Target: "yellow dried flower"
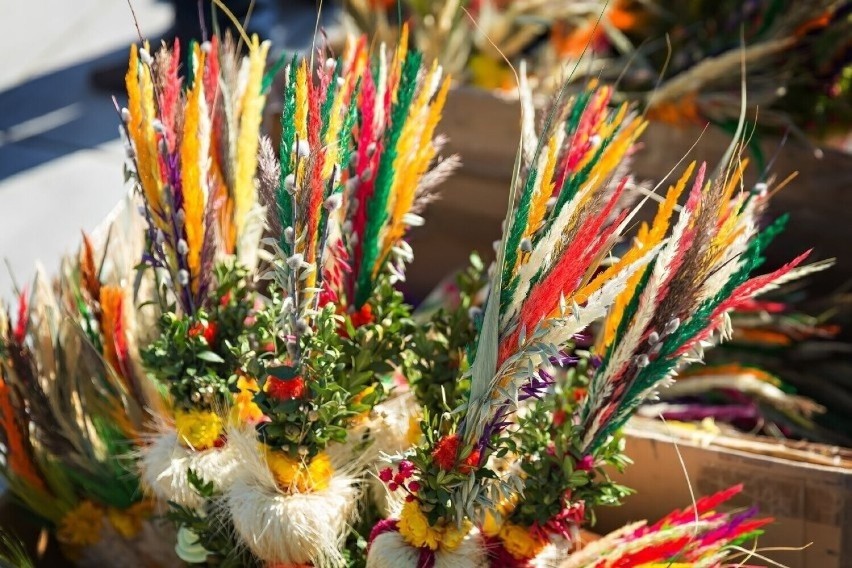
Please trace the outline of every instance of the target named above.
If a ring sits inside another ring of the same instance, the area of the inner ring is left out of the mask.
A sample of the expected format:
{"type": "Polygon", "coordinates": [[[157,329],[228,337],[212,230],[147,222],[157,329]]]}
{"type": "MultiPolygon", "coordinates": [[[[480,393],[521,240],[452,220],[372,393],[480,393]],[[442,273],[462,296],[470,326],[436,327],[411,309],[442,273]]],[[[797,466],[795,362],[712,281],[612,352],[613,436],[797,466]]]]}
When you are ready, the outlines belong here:
{"type": "Polygon", "coordinates": [[[450,524],[443,529],[440,545],[441,549],[450,552],[456,550],[460,545],[471,529],[472,525],[469,521],[465,521],[462,527],[458,528],[455,524],[450,524]]]}
{"type": "Polygon", "coordinates": [[[234,398],[234,404],[231,411],[231,421],[239,424],[248,423],[253,424],[259,422],[263,417],[263,413],[259,406],[253,401],[254,395],[260,390],[256,379],[240,376],[237,382],[238,393],[234,398]]]}
{"type": "Polygon", "coordinates": [[[125,538],[134,538],[142,529],[143,523],[153,512],[153,503],[149,501],[141,501],[124,510],[121,509],[111,508],[107,510],[107,516],[111,524],[120,535],[125,538]]]}
{"type": "Polygon", "coordinates": [[[266,455],[268,466],[281,490],[305,493],[327,489],[334,471],[330,459],[326,453],[320,453],[308,462],[294,459],[282,452],[276,451],[267,451],[266,455]]]}
{"type": "Polygon", "coordinates": [[[434,551],[438,548],[441,538],[441,530],[432,527],[416,501],[410,501],[405,504],[401,512],[398,524],[398,529],[400,534],[407,543],[417,548],[428,547],[434,551]]]}
{"type": "Polygon", "coordinates": [[[175,415],[175,424],[179,441],[188,447],[198,450],[204,450],[213,447],[222,435],[224,426],[222,419],[217,413],[212,411],[192,410],[188,411],[177,411],[175,415]]]}
{"type": "Polygon", "coordinates": [[[502,541],[505,548],[514,558],[521,560],[531,559],[537,556],[546,545],[546,542],[531,535],[527,529],[521,526],[505,522],[499,533],[499,537],[502,541]]]}
{"type": "Polygon", "coordinates": [[[461,529],[454,524],[450,524],[440,527],[433,527],[420,509],[419,504],[415,501],[410,501],[403,506],[398,523],[398,529],[400,534],[406,542],[417,548],[428,547],[432,550],[440,549],[447,551],[452,551],[458,548],[473,526],[470,522],[466,520],[461,529]]]}
{"type": "Polygon", "coordinates": [[[418,446],[422,438],[422,431],[420,427],[420,416],[416,415],[409,416],[408,427],[406,434],[406,439],[410,446],[418,446]]]}

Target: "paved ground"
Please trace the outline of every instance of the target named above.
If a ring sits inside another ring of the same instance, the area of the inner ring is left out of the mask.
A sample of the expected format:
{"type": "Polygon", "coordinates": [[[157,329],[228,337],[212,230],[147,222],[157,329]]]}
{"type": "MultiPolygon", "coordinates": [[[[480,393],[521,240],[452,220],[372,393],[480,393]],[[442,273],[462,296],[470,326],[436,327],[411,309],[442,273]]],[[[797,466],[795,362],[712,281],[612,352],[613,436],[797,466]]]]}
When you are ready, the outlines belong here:
{"type": "MultiPolygon", "coordinates": [[[[87,77],[93,68],[112,62],[122,62],[137,33],[127,0],[41,0],[37,2],[0,1],[0,51],[3,63],[0,67],[0,259],[7,259],[17,282],[22,285],[33,278],[35,260],[53,270],[61,254],[76,249],[81,229],[92,230],[126,192],[122,176],[122,150],[118,135],[117,117],[110,96],[90,88],[87,77]]],[[[170,5],[151,0],[132,0],[141,30],[147,36],[155,36],[169,26],[171,18],[170,5]]],[[[11,280],[8,268],[0,265],[0,299],[10,299],[11,280]]]]}

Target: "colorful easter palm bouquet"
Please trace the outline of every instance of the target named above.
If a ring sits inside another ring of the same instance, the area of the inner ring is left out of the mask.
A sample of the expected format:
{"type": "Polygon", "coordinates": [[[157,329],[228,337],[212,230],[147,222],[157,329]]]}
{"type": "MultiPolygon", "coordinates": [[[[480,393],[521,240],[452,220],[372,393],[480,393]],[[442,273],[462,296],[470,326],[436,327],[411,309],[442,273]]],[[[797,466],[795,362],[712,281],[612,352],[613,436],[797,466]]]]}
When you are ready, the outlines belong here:
{"type": "Polygon", "coordinates": [[[186,82],[177,74],[181,59],[180,46],[160,50],[155,57],[133,45],[127,76],[128,106],[121,111],[128,143],[129,169],[143,203],[140,209],[147,222],[147,244],[140,271],[149,270],[155,283],[154,303],[161,313],[158,336],[140,354],[150,376],[167,392],[170,412],[155,425],[155,432],[138,451],[140,470],[147,489],[162,501],[194,507],[202,503],[191,482],[195,479],[221,486],[228,483],[239,463],[224,433],[234,395],[244,386],[238,379],[239,357],[233,349],[249,331],[254,299],[248,281],[262,226],[254,182],[257,160],[259,116],[263,106],[262,82],[268,46],[254,40],[245,59],[238,58],[232,42],[190,45],[186,82]]]}
{"type": "Polygon", "coordinates": [[[413,256],[405,237],[457,161],[437,159],[443,141],[435,133],[450,83],[437,64],[424,64],[403,33],[397,47],[368,49],[366,40],[351,41],[340,58],[328,58],[323,50],[284,64],[280,150],[258,135],[265,94],[279,65],[265,72],[267,46],[247,37],[243,58],[230,39],[190,45],[182,78],[180,49],[131,49],[127,108],[121,112],[133,182],[145,227],[102,248],[85,242],[78,258],[65,263],[54,292],[40,279],[32,299],[23,293],[14,317],[0,316],[3,473],[12,491],[82,563],[162,566],[176,561],[223,566],[501,566],[539,562],[615,566],[636,559],[710,566],[760,527],[752,511],[718,513],[727,492],[654,524],[626,527],[597,544],[608,564],[573,556],[581,527],[592,521],[596,505],[615,505],[627,490],[612,482],[605,467],[628,465],[617,432],[640,403],[668,381],[683,361],[699,357],[702,343],[729,333],[727,313],[777,283],[801,274],[802,256],[775,273],[748,279],[780,225],[757,227],[768,198],[765,188],[745,191],[734,147],[711,175],[701,166],[678,214],[675,206],[694,172],[694,166],[664,195],[652,224],[641,227],[623,256],[612,257],[613,246],[629,235],[637,192],[625,165],[645,124],[630,106],[612,106],[613,89],[592,87],[568,100],[563,89],[537,127],[527,79],[522,77],[523,135],[503,238],[490,271],[477,261],[460,277],[461,302],[451,307],[414,315],[396,288],[413,256]],[[602,321],[600,348],[589,352],[587,330],[602,321]]]}
{"type": "Polygon", "coordinates": [[[171,517],[179,523],[179,553],[187,561],[203,561],[209,555],[232,564],[338,564],[373,452],[374,406],[387,397],[385,383],[404,367],[404,353],[411,326],[410,311],[393,285],[402,279],[412,251],[403,238],[431,197],[431,191],[456,162],[436,162],[440,143],[434,135],[448,87],[438,66],[425,67],[403,40],[395,51],[369,54],[365,40],[353,42],[339,59],[327,58],[320,50],[308,60],[293,59],[285,70],[280,152],[258,138],[266,49],[253,42],[243,71],[215,45],[193,46],[191,80],[179,113],[167,105],[181,90],[174,73],[177,52],[162,52],[152,66],[132,52],[127,125],[149,228],[147,261],[160,281],[161,335],[141,354],[150,374],[168,389],[175,415],[139,453],[144,481],[157,496],[173,505],[171,517]],[[265,257],[261,266],[251,264],[259,235],[252,222],[266,220],[265,257]],[[257,211],[258,195],[267,212],[257,211]]]}
{"type": "MultiPolygon", "coordinates": [[[[569,555],[580,527],[592,519],[594,506],[616,504],[626,491],[609,480],[604,466],[623,467],[627,463],[618,440],[618,431],[641,403],[668,382],[683,361],[700,358],[704,343],[730,334],[727,312],[779,283],[810,270],[797,268],[807,252],[777,271],[750,279],[749,274],[762,263],[762,251],[782,226],[776,222],[761,231],[758,222],[769,197],[763,185],[750,192],[742,187],[743,168],[734,144],[713,174],[692,164],[664,196],[653,221],[640,227],[630,248],[616,260],[609,255],[614,244],[624,236],[635,212],[626,191],[631,179],[622,165],[645,125],[626,105],[610,111],[611,89],[603,88],[567,99],[562,92],[536,131],[531,99],[522,76],[523,136],[504,232],[490,276],[484,309],[473,315],[475,338],[464,348],[456,379],[466,382],[458,405],[422,409],[422,441],[414,448],[391,459],[391,466],[380,472],[390,491],[405,496],[399,512],[373,527],[367,566],[465,566],[526,564],[569,555]],[[583,363],[575,354],[580,335],[595,321],[603,321],[601,348],[583,363]],[[675,215],[678,198],[686,191],[686,202],[675,215]]],[[[751,529],[752,524],[724,515],[715,519],[731,524],[724,537],[691,558],[705,562],[751,529]]]]}
{"type": "MultiPolygon", "coordinates": [[[[105,566],[118,557],[126,559],[122,565],[144,567],[177,565],[178,560],[171,545],[175,533],[155,520],[163,506],[145,496],[132,458],[134,450],[146,434],[148,421],[164,408],[162,396],[146,377],[138,361],[136,339],[145,335],[144,323],[136,319],[132,303],[133,261],[140,247],[131,239],[97,244],[85,236],[79,255],[64,261],[54,286],[40,270],[30,293],[25,289],[17,293],[17,305],[12,313],[0,307],[0,434],[3,446],[2,475],[13,500],[23,507],[32,521],[52,533],[67,556],[81,566],[105,566]]],[[[139,228],[118,218],[109,233],[139,228]]]]}

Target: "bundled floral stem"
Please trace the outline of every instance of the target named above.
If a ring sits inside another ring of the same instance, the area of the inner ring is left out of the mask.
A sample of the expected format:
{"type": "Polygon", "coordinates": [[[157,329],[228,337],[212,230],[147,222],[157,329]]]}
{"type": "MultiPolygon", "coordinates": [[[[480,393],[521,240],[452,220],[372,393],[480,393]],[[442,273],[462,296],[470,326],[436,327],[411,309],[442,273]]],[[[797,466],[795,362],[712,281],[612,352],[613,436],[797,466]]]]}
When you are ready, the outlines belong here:
{"type": "Polygon", "coordinates": [[[757,512],[754,508],[726,513],[717,512],[717,508],[734,497],[742,491],[742,486],[738,485],[700,499],[692,506],[679,511],[675,511],[651,525],[644,521],[625,526],[588,545],[559,564],[560,568],[609,568],[619,566],[687,566],[697,568],[712,567],[734,562],[738,553],[734,547],[748,542],[760,535],[764,526],[771,522],[772,518],[756,518],[757,512]]]}
{"type": "Polygon", "coordinates": [[[245,465],[225,495],[236,532],[256,557],[266,562],[305,563],[339,565],[348,522],[356,508],[360,479],[368,462],[361,446],[365,422],[374,406],[386,396],[382,380],[404,367],[404,354],[412,332],[410,310],[392,285],[404,278],[405,263],[411,261],[411,249],[403,239],[409,226],[421,224],[422,201],[456,162],[435,160],[442,142],[434,136],[449,85],[438,65],[424,66],[418,53],[408,49],[404,32],[397,49],[389,52],[383,45],[371,56],[364,38],[350,43],[341,58],[327,58],[321,49],[309,59],[293,59],[285,70],[280,151],[275,155],[270,144],[263,143],[260,160],[260,189],[267,207],[274,258],[267,276],[272,283],[270,305],[257,318],[271,341],[264,350],[244,349],[247,376],[258,378],[252,402],[262,416],[253,433],[234,433],[245,465]]]}
{"type": "Polygon", "coordinates": [[[257,203],[256,176],[261,116],[268,79],[263,75],[269,46],[253,38],[242,58],[230,37],[188,46],[185,78],[179,72],[182,54],[178,41],[170,50],[164,46],[153,56],[146,47],[131,46],[127,76],[128,107],[120,110],[128,147],[129,175],[142,202],[140,210],[147,223],[146,249],[139,268],[141,280],[149,269],[156,283],[155,297],[160,311],[159,333],[141,354],[148,374],[167,390],[174,415],[156,417],[155,432],[139,450],[139,466],[147,490],[164,501],[191,508],[201,508],[206,499],[197,485],[226,486],[238,464],[226,436],[226,425],[247,418],[235,401],[254,386],[240,371],[239,343],[248,336],[257,340],[251,329],[255,298],[251,288],[262,224],[262,207],[257,203]]]}
{"type": "Polygon", "coordinates": [[[438,565],[450,557],[471,566],[484,561],[483,547],[469,535],[474,522],[482,521],[483,510],[494,507],[520,488],[518,476],[497,483],[497,475],[487,464],[492,456],[504,457],[507,451],[494,443],[511,423],[510,416],[518,401],[542,395],[553,381],[537,367],[565,358],[561,350],[579,332],[602,315],[630,276],[650,259],[650,253],[630,257],[595,276],[597,268],[626,226],[628,212],[616,212],[630,181],[620,166],[644,126],[626,107],[611,112],[608,107],[611,90],[589,91],[571,100],[559,98],[539,133],[534,131],[532,117],[524,121],[524,143],[519,158],[523,163],[513,188],[513,209],[507,219],[505,233],[492,274],[490,291],[476,342],[471,346],[470,387],[466,402],[449,416],[424,417],[424,442],[411,457],[417,491],[412,490],[399,519],[375,535],[367,563],[381,567],[421,553],[438,565]]]}
{"type": "Polygon", "coordinates": [[[165,566],[177,560],[170,546],[161,546],[170,536],[151,520],[157,509],[156,503],[144,497],[130,457],[133,447],[145,433],[147,408],[155,408],[160,401],[157,392],[137,370],[136,356],[130,347],[125,326],[131,318],[123,303],[126,292],[114,279],[103,280],[104,274],[90,270],[95,251],[87,237],[79,262],[67,259],[57,298],[42,273],[38,275],[32,294],[20,291],[14,320],[5,309],[0,309],[0,437],[4,447],[2,475],[13,497],[55,536],[67,555],[83,566],[100,566],[116,552],[133,558],[129,566],[165,566]]]}
{"type": "MultiPolygon", "coordinates": [[[[588,90],[566,105],[561,92],[537,134],[529,113],[522,121],[522,142],[504,234],[491,275],[490,290],[471,356],[469,394],[459,409],[423,420],[424,442],[387,474],[390,489],[407,493],[399,519],[377,526],[367,563],[378,567],[427,558],[426,565],[500,563],[499,556],[482,560],[491,546],[470,532],[488,510],[491,520],[482,532],[521,564],[531,560],[549,544],[567,546],[587,519],[586,506],[617,502],[624,490],[612,484],[600,468],[607,463],[624,467],[615,434],[642,401],[652,395],[677,369],[681,361],[701,356],[701,344],[717,333],[727,338],[727,313],[763,291],[824,265],[797,269],[807,252],[775,272],[749,279],[750,273],[762,263],[764,249],[779,230],[781,221],[760,232],[758,226],[769,195],[763,183],[751,191],[738,190],[746,163],[736,160],[738,144],[732,144],[721,167],[709,176],[702,165],[679,215],[673,215],[678,200],[695,168],[694,163],[666,194],[651,225],[643,224],[628,251],[605,267],[600,265],[631,217],[623,198],[629,179],[620,164],[643,127],[626,109],[608,110],[611,89],[588,90]],[[565,408],[552,406],[554,378],[548,366],[571,366],[577,362],[564,354],[588,325],[605,317],[605,327],[588,380],[588,390],[566,418],[565,408]],[[520,402],[542,399],[527,405],[517,422],[512,416],[520,402]],[[534,505],[541,492],[550,496],[544,505],[534,505]],[[550,495],[548,488],[561,486],[562,494],[550,495]],[[562,504],[547,515],[551,503],[562,504]]],[[[521,105],[531,114],[532,103],[522,74],[521,105]]]]}
{"type": "Polygon", "coordinates": [[[783,294],[775,293],[745,304],[731,313],[732,340],[710,352],[704,364],[695,364],[684,369],[669,388],[660,393],[660,401],[641,406],[637,414],[650,418],[662,417],[670,423],[687,422],[735,436],[742,432],[782,439],[800,439],[829,444],[849,445],[845,430],[832,424],[842,414],[833,409],[831,397],[819,394],[825,371],[823,363],[833,358],[838,351],[848,349],[848,345],[835,339],[841,328],[825,316],[812,316],[795,310],[794,290],[786,290],[783,294]]]}

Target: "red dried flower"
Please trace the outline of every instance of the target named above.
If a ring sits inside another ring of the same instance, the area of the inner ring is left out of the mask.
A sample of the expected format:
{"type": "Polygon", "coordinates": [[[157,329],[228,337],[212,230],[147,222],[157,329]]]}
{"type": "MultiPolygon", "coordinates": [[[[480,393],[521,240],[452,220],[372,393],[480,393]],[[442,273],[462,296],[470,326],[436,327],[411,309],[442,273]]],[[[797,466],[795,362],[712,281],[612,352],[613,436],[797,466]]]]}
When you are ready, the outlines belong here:
{"type": "Polygon", "coordinates": [[[459,446],[459,440],[458,435],[454,434],[453,435],[445,436],[438,441],[431,454],[434,461],[441,469],[447,471],[452,470],[455,464],[459,446]]]}
{"type": "Polygon", "coordinates": [[[350,318],[353,326],[357,329],[362,326],[374,322],[374,317],[371,306],[368,304],[364,304],[359,310],[351,314],[350,318]]]}
{"type": "MultiPolygon", "coordinates": [[[[358,310],[348,314],[352,325],[356,329],[362,326],[373,322],[375,319],[370,305],[366,304],[358,310]]],[[[346,338],[350,337],[345,322],[340,321],[338,328],[338,335],[346,338]]],[[[339,314],[346,315],[346,310],[341,307],[338,311],[339,314]]]]}
{"type": "Polygon", "coordinates": [[[379,473],[379,479],[385,483],[390,482],[393,478],[393,473],[390,467],[382,469],[379,473]]]}
{"type": "Polygon", "coordinates": [[[407,478],[413,475],[415,467],[412,461],[406,460],[401,460],[398,466],[400,474],[401,473],[407,478]]]}
{"type": "Polygon", "coordinates": [[[270,375],[267,377],[264,390],[270,398],[281,401],[286,400],[291,400],[304,397],[306,393],[306,386],[303,378],[298,376],[291,379],[284,380],[270,375]]]}
{"type": "Polygon", "coordinates": [[[200,336],[204,337],[208,345],[212,345],[216,337],[219,328],[215,322],[204,322],[200,321],[193,324],[190,328],[188,332],[189,337],[194,338],[200,336]]]}
{"type": "Polygon", "coordinates": [[[577,462],[576,467],[577,470],[586,471],[591,471],[594,467],[595,460],[593,456],[589,455],[586,455],[577,462]]]}
{"type": "Polygon", "coordinates": [[[415,493],[419,491],[421,487],[420,483],[416,481],[411,481],[413,482],[409,483],[408,488],[411,492],[415,493]]]}
{"type": "MultiPolygon", "coordinates": [[[[457,434],[453,434],[442,438],[438,441],[431,454],[436,464],[442,469],[448,471],[453,469],[456,465],[459,449],[460,440],[457,434]]],[[[459,471],[463,473],[468,473],[479,465],[480,457],[480,450],[476,447],[460,464],[459,471]]]]}
{"type": "Polygon", "coordinates": [[[480,448],[474,448],[472,452],[466,457],[459,469],[463,473],[467,474],[475,468],[479,466],[480,456],[480,448]]]}

